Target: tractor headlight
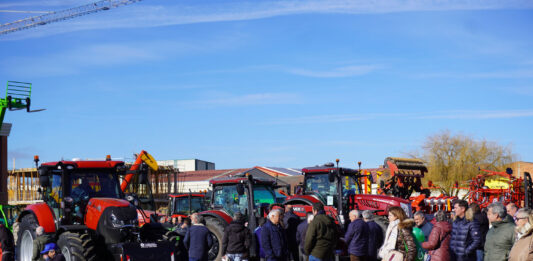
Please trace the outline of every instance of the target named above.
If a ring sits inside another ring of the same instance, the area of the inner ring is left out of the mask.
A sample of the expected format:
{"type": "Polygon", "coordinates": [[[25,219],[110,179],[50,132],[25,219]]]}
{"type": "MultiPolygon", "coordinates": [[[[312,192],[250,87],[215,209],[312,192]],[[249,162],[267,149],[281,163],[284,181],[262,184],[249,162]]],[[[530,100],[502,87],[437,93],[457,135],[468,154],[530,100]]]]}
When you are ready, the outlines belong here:
{"type": "Polygon", "coordinates": [[[131,227],[136,226],[137,221],[136,219],[128,220],[121,220],[117,218],[115,214],[111,214],[110,217],[111,224],[114,228],[118,228],[131,227]]]}

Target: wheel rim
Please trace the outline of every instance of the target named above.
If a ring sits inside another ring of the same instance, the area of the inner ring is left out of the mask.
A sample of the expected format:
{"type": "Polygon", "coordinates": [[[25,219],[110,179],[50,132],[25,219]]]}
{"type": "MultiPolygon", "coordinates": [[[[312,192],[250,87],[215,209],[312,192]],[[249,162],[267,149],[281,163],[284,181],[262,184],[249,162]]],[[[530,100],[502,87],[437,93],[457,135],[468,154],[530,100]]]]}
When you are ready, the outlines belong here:
{"type": "Polygon", "coordinates": [[[71,260],[71,255],[70,251],[68,247],[64,246],[61,250],[64,257],[66,261],[71,261],[72,259],[71,260]]]}
{"type": "Polygon", "coordinates": [[[33,237],[30,231],[29,230],[25,230],[22,235],[20,250],[20,260],[23,261],[30,261],[32,260],[33,248],[33,237]]]}

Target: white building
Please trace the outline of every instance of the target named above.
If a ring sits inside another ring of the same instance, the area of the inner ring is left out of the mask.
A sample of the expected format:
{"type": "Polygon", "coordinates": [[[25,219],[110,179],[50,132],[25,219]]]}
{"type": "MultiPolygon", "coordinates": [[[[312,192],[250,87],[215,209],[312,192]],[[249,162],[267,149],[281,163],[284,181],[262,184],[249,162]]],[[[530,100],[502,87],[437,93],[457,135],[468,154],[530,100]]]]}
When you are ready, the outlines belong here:
{"type": "Polygon", "coordinates": [[[196,159],[187,159],[183,160],[167,160],[157,161],[158,165],[163,166],[171,166],[179,170],[179,172],[193,171],[204,170],[215,170],[215,163],[210,162],[196,159]]]}

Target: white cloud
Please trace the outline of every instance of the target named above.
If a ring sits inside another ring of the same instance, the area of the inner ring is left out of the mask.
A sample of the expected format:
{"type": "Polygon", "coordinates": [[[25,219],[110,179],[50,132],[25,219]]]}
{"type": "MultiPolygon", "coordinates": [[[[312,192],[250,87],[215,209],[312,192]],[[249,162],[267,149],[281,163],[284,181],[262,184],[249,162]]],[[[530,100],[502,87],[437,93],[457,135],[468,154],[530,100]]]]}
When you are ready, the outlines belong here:
{"type": "Polygon", "coordinates": [[[321,115],[296,117],[292,118],[279,119],[262,123],[266,125],[304,124],[314,124],[347,122],[373,120],[396,119],[400,118],[414,120],[448,119],[449,120],[475,120],[498,119],[525,118],[533,117],[533,110],[511,110],[489,111],[461,110],[457,110],[453,111],[444,111],[421,113],[373,113],[351,114],[321,115]]]}
{"type": "Polygon", "coordinates": [[[369,65],[362,65],[358,66],[354,65],[355,66],[349,66],[337,68],[327,71],[315,71],[304,69],[290,69],[286,71],[292,74],[310,77],[325,78],[347,77],[364,75],[372,72],[380,68],[379,66],[369,65]]]}
{"type": "MultiPolygon", "coordinates": [[[[167,5],[163,6],[151,5],[146,1],[100,13],[99,19],[95,19],[94,14],[89,17],[74,18],[77,21],[59,22],[61,26],[54,24],[46,25],[42,28],[23,33],[19,32],[3,37],[5,39],[17,39],[84,30],[119,28],[128,28],[151,27],[198,23],[247,20],[259,19],[278,16],[309,13],[345,13],[350,14],[387,13],[421,11],[470,10],[503,9],[526,9],[533,8],[533,1],[521,0],[508,0],[464,1],[441,1],[435,0],[431,1],[407,0],[374,1],[360,0],[354,1],[342,0],[335,1],[267,1],[210,3],[198,2],[194,5],[167,5]]],[[[4,3],[5,7],[11,3],[4,3]]]]}
{"type": "Polygon", "coordinates": [[[192,102],[192,104],[204,105],[219,106],[236,106],[259,105],[264,105],[287,104],[303,104],[303,98],[301,95],[293,93],[258,93],[256,94],[234,95],[219,95],[220,97],[210,99],[206,99],[192,102]]]}
{"type": "Polygon", "coordinates": [[[463,78],[482,79],[505,79],[528,78],[533,78],[533,69],[518,69],[520,70],[497,71],[485,72],[465,73],[461,72],[453,73],[455,72],[432,73],[423,73],[412,75],[416,78],[452,78],[459,79],[463,78]]]}

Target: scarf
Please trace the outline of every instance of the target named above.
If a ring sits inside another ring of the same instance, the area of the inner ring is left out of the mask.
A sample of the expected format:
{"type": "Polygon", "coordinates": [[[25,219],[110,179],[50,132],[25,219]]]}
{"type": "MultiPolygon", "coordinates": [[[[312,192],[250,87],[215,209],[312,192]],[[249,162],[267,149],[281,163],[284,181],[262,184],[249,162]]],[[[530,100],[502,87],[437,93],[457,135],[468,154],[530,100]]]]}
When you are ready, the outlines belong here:
{"type": "Polygon", "coordinates": [[[398,219],[388,224],[389,225],[386,231],[385,240],[383,245],[380,249],[378,253],[378,256],[383,259],[387,253],[395,249],[398,233],[398,225],[401,221],[398,219]]]}

